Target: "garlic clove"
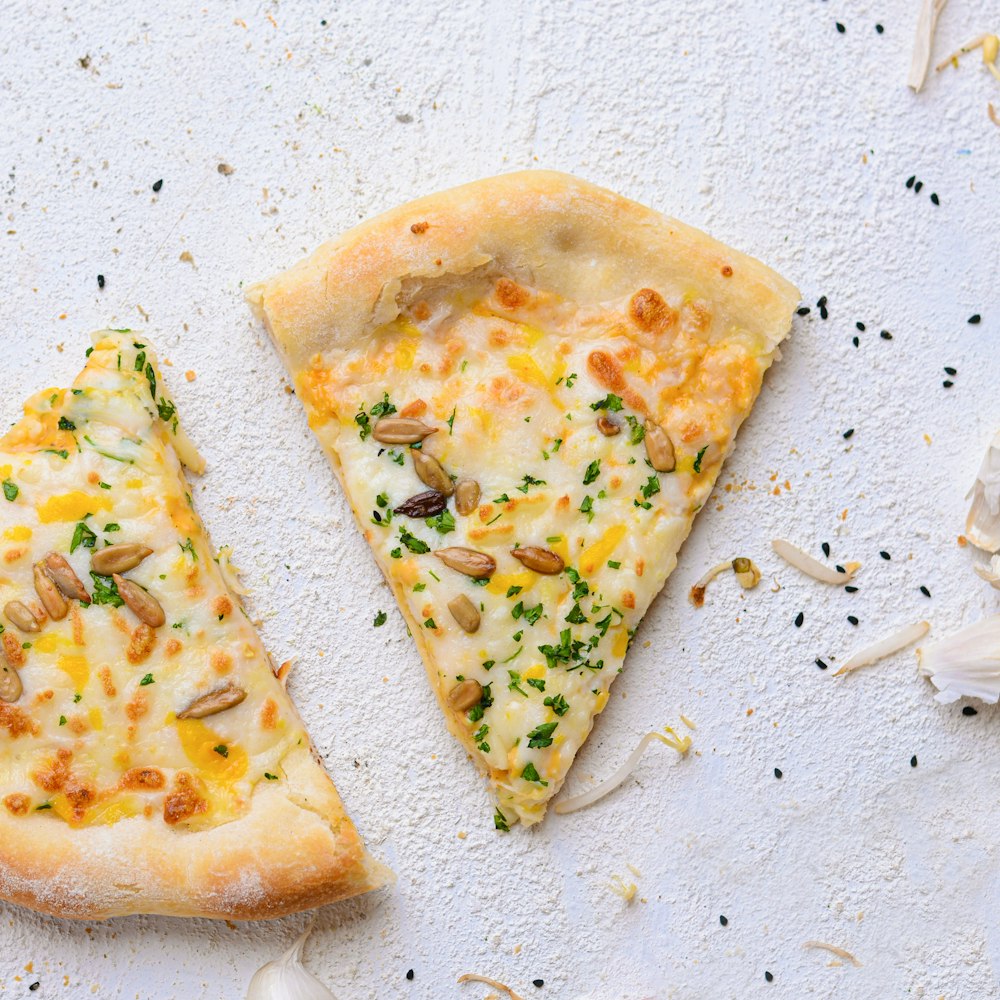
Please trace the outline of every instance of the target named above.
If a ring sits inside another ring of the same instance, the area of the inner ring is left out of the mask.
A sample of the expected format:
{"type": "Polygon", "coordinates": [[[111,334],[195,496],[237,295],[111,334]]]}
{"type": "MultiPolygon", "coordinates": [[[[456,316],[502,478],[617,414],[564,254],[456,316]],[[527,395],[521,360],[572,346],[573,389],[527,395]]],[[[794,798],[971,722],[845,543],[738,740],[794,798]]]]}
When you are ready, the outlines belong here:
{"type": "Polygon", "coordinates": [[[966,536],[971,543],[991,554],[1000,550],[1000,431],[991,440],[977,475],[976,480],[969,494],[973,498],[966,522],[966,536]]]}
{"type": "Polygon", "coordinates": [[[995,589],[1000,590],[1000,553],[993,556],[988,565],[978,564],[974,564],[973,568],[978,575],[989,583],[995,589]]]}
{"type": "Polygon", "coordinates": [[[929,678],[938,689],[937,700],[944,703],[953,702],[963,697],[973,697],[994,705],[1000,698],[1000,615],[993,615],[964,628],[952,635],[917,650],[917,654],[920,674],[929,678]]]}
{"type": "Polygon", "coordinates": [[[336,1000],[335,995],[306,969],[301,960],[303,945],[313,929],[311,924],[281,957],[266,964],[255,973],[249,985],[246,1000],[336,1000]]]}

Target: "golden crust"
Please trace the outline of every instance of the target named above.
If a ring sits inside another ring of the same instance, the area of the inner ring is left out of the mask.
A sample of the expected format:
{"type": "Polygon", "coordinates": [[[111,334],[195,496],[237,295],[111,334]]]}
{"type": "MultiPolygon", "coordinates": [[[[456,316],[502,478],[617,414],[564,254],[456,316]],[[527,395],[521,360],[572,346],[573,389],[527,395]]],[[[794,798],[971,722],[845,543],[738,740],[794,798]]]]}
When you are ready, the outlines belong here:
{"type": "Polygon", "coordinates": [[[479,181],[418,199],[374,218],[328,242],[286,272],[248,288],[247,300],[264,323],[293,372],[305,367],[317,353],[362,347],[367,334],[397,315],[396,298],[407,279],[427,279],[464,274],[484,266],[583,304],[617,298],[642,288],[698,286],[722,316],[737,320],[743,329],[766,337],[774,347],[785,335],[800,294],[796,288],[764,264],[717,241],[698,230],[612,192],[566,174],[549,171],[522,171],[479,181]]]}
{"type": "Polygon", "coordinates": [[[171,915],[239,919],[268,919],[328,903],[376,888],[391,880],[391,873],[368,855],[333,786],[305,750],[297,750],[283,762],[289,788],[258,787],[248,812],[235,821],[206,830],[184,831],[165,826],[160,815],[122,819],[113,825],[75,828],[40,813],[18,818],[0,810],[0,896],[55,916],[95,920],[140,912],[171,915]]]}

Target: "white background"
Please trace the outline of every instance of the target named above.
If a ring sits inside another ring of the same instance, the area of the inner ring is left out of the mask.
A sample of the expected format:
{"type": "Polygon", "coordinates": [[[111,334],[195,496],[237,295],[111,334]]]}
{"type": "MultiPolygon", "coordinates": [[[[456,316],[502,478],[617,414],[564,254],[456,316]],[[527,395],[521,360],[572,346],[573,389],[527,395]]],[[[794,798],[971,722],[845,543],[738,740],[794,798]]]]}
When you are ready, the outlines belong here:
{"type": "MultiPolygon", "coordinates": [[[[271,651],[298,664],[289,686],[370,848],[400,874],[395,889],[320,911],[306,960],[343,1000],[484,997],[487,987],[454,985],[460,972],[493,974],[526,996],[553,999],[997,997],[1000,716],[937,705],[910,652],[844,680],[816,669],[900,624],[928,617],[937,636],[998,609],[1000,597],[972,574],[973,550],[958,547],[968,488],[990,435],[999,427],[1000,132],[985,115],[1000,88],[973,56],[914,95],[904,86],[918,0],[780,0],[565,3],[230,4],[5,2],[0,39],[0,186],[4,200],[0,420],[15,421],[22,398],[75,376],[92,328],[132,326],[174,365],[163,373],[209,466],[195,493],[216,545],[233,544],[271,651]],[[484,785],[440,721],[420,664],[270,346],[242,303],[241,285],[289,265],[315,245],[378,210],[462,181],[535,164],[574,172],[677,216],[765,260],[798,284],[808,305],[827,294],[831,319],[800,318],[662,596],[655,603],[568,787],[579,792],[615,769],[643,733],[688,715],[698,726],[689,758],[655,746],[627,785],[590,810],[498,836],[484,785]],[[864,563],[855,596],[817,584],[778,563],[767,543],[777,536],[864,563]],[[709,564],[741,554],[757,559],[766,582],[742,599],[731,577],[716,580],[700,612],[687,604],[687,589],[709,564]],[[849,948],[861,969],[801,946],[811,938],[849,948]],[[615,873],[639,885],[631,906],[607,889],[615,873]],[[952,390],[942,388],[943,365],[959,369],[952,390]],[[918,196],[903,186],[913,173],[925,182],[918,196]],[[379,608],[392,612],[385,628],[371,628],[379,608]]],[[[253,969],[289,944],[308,916],[252,926],[144,917],[78,925],[3,906],[0,916],[0,994],[13,997],[242,998],[253,969]]],[[[941,19],[937,56],[1000,23],[997,0],[953,0],[941,19]]]]}

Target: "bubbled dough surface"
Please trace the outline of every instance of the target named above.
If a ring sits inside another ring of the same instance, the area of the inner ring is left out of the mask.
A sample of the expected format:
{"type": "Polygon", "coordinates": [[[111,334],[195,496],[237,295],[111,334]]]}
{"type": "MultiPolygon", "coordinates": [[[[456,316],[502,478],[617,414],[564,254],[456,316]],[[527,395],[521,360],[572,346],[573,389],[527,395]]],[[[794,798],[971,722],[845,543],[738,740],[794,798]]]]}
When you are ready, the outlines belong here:
{"type": "MultiPolygon", "coordinates": [[[[996,87],[972,59],[913,98],[904,87],[915,6],[908,2],[713,7],[678,0],[666,11],[621,2],[589,7],[395,5],[392,15],[356,4],[312,15],[277,6],[235,13],[210,3],[184,16],[122,4],[45,13],[16,0],[4,42],[0,112],[10,135],[2,189],[5,234],[2,420],[16,419],[23,396],[74,377],[90,330],[107,325],[146,330],[173,367],[164,374],[209,467],[195,497],[216,545],[232,542],[275,657],[298,657],[290,688],[370,848],[402,876],[394,892],[322,910],[306,959],[343,1000],[486,996],[452,980],[466,970],[491,973],[520,991],[593,1000],[715,996],[990,996],[1000,952],[995,922],[998,812],[991,777],[1000,742],[995,708],[969,719],[935,704],[909,653],[840,684],[811,665],[925,615],[939,635],[998,607],[957,546],[967,486],[1000,419],[995,395],[997,204],[1000,149],[984,108],[996,87]],[[598,807],[498,840],[489,826],[487,793],[443,726],[399,616],[373,631],[374,612],[393,605],[295,400],[282,393],[281,368],[262,330],[249,321],[239,286],[293,262],[341,227],[427,191],[536,162],[574,172],[669,213],[763,259],[801,287],[808,303],[830,296],[831,321],[798,320],[722,479],[672,578],[648,615],[609,705],[571,775],[570,794],[609,774],[647,729],[687,713],[699,727],[687,762],[652,748],[633,781],[598,807]],[[766,546],[776,534],[864,562],[857,596],[821,589],[779,565],[766,546]],[[685,593],[704,568],[740,549],[784,585],[741,598],[730,580],[717,580],[697,613],[685,593]],[[848,947],[865,967],[829,968],[829,956],[800,948],[811,937],[848,947]],[[616,872],[639,885],[630,908],[605,888],[616,872]],[[954,390],[940,388],[943,364],[960,369],[954,390]],[[850,344],[856,319],[869,324],[858,350],[850,344]],[[918,197],[902,187],[913,172],[926,182],[918,197]]],[[[141,918],[83,928],[4,907],[0,982],[13,997],[39,978],[47,996],[242,998],[253,969],[288,945],[306,917],[251,927],[141,918]]],[[[1000,22],[994,0],[980,7],[953,2],[941,17],[941,54],[1000,22]]]]}

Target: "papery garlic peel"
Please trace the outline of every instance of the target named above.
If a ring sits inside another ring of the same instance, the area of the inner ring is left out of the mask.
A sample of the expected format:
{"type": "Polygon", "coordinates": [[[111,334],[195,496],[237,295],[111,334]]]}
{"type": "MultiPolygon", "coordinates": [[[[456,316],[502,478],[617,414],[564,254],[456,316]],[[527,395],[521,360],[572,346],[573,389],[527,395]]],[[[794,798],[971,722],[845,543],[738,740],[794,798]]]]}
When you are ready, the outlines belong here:
{"type": "Polygon", "coordinates": [[[303,946],[312,929],[311,924],[281,957],[266,964],[257,971],[250,982],[246,1000],[336,1000],[335,995],[306,969],[301,960],[303,946]]]}

